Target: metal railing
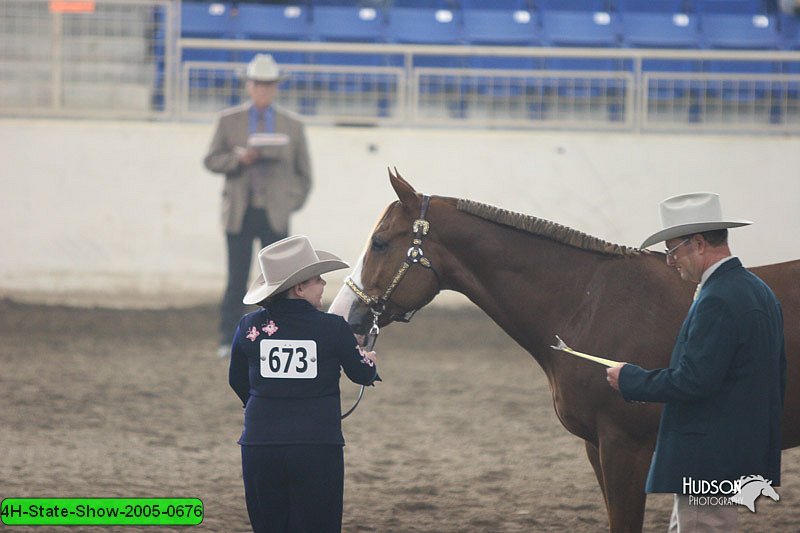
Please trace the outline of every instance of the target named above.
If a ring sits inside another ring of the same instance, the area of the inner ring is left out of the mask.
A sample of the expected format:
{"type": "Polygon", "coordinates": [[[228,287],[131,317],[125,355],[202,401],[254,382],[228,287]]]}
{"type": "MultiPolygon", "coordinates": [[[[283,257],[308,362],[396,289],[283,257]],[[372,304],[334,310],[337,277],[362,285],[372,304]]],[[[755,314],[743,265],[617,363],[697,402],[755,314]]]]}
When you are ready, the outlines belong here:
{"type": "Polygon", "coordinates": [[[37,0],[1,0],[0,5],[0,112],[6,115],[43,116],[91,116],[148,118],[169,116],[175,80],[172,74],[176,55],[178,2],[174,0],[100,0],[75,4],[37,0]]]}
{"type": "Polygon", "coordinates": [[[3,0],[0,4],[0,116],[124,117],[173,120],[209,120],[217,110],[246,100],[242,75],[248,59],[256,52],[273,53],[290,76],[281,86],[279,103],[304,116],[308,123],[547,129],[583,129],[636,132],[800,133],[800,51],[736,51],[447,46],[199,39],[179,39],[180,4],[178,0],[95,0],[87,13],[54,12],[48,0],[3,0]]]}
{"type": "MultiPolygon", "coordinates": [[[[531,48],[275,42],[180,39],[179,50],[205,51],[222,50],[248,58],[258,51],[318,58],[352,54],[394,67],[284,64],[293,77],[282,85],[282,103],[304,116],[311,123],[363,122],[378,125],[392,125],[551,129],[593,129],[622,131],[747,132],[800,133],[800,52],[531,48]],[[375,91],[391,75],[391,90],[375,91]],[[470,65],[498,64],[500,68],[478,68],[470,65]],[[507,69],[506,64],[517,62],[525,67],[507,69]],[[348,83],[348,77],[361,80],[348,83]],[[426,66],[439,63],[447,66],[426,66]]],[[[205,80],[206,96],[215,95],[217,108],[246,99],[240,80],[246,63],[216,64],[220,77],[216,82],[205,80]]],[[[204,68],[203,63],[183,62],[183,117],[199,118],[211,112],[194,102],[191,88],[196,70],[204,68]]]]}

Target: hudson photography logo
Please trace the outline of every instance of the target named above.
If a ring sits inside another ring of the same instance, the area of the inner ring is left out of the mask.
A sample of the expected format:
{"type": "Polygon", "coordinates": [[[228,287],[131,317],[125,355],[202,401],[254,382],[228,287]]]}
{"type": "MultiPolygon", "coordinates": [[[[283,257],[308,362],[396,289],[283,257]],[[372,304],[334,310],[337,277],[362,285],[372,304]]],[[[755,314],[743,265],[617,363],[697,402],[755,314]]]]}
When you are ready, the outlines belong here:
{"type": "Polygon", "coordinates": [[[712,505],[723,506],[742,505],[746,507],[752,512],[756,512],[755,502],[761,494],[779,502],[780,496],[772,486],[772,481],[764,479],[761,475],[742,476],[739,480],[699,480],[688,477],[683,477],[683,494],[688,496],[688,505],[712,505]]]}

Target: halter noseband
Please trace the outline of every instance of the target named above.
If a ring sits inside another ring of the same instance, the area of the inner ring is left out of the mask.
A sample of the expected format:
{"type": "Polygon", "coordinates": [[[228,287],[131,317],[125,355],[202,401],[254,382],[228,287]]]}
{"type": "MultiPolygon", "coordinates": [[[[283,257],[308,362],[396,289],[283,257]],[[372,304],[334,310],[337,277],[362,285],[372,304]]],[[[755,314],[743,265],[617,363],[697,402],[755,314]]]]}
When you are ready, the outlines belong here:
{"type": "MultiPolygon", "coordinates": [[[[441,285],[439,276],[428,258],[424,256],[422,247],[423,237],[429,233],[430,223],[426,220],[426,216],[430,201],[430,196],[423,194],[419,218],[412,223],[412,231],[414,237],[405,259],[382,296],[378,297],[370,296],[349,277],[345,281],[346,285],[355,293],[359,300],[369,307],[376,323],[378,318],[384,313],[394,291],[411,267],[416,264],[423,266],[433,272],[437,280],[437,294],[441,285]]],[[[394,321],[409,322],[418,309],[414,309],[399,315],[394,315],[390,318],[394,321]]]]}

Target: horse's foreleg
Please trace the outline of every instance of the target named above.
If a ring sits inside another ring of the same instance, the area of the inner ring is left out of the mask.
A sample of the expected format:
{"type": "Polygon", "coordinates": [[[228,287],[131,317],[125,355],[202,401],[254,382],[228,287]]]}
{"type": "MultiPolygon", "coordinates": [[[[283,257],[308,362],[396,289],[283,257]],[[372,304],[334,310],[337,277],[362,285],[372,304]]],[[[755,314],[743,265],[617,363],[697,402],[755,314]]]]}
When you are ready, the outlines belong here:
{"type": "Polygon", "coordinates": [[[646,497],[644,488],[651,455],[651,451],[648,447],[621,436],[610,438],[601,436],[599,453],[609,519],[609,529],[611,533],[641,533],[643,526],[646,497]]]}
{"type": "Polygon", "coordinates": [[[585,445],[587,456],[592,466],[603,495],[604,501],[606,505],[606,509],[608,510],[608,503],[606,498],[604,481],[599,451],[596,445],[587,440],[585,441],[585,445]]]}

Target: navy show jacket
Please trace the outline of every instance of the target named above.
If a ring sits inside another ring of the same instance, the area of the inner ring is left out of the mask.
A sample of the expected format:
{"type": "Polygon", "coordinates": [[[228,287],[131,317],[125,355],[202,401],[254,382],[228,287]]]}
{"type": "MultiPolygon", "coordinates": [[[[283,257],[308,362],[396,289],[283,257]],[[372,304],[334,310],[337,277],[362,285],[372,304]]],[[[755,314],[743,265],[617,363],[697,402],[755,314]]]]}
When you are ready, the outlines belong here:
{"type": "Polygon", "coordinates": [[[736,257],[724,263],[709,277],[689,311],[677,338],[668,368],[648,371],[631,364],[624,365],[619,376],[620,391],[625,399],[631,401],[664,402],[656,446],[646,484],[647,493],[684,493],[683,477],[697,480],[738,481],[742,476],[762,475],[776,486],[780,484],[781,446],[781,420],[786,378],[782,309],[771,289],[759,278],[745,269],[736,257]]]}
{"type": "Polygon", "coordinates": [[[245,405],[244,428],[239,443],[244,445],[309,444],[344,444],[341,428],[340,367],[354,383],[370,384],[378,378],[375,365],[362,356],[350,327],[342,317],[317,310],[308,301],[297,299],[280,299],[242,318],[233,339],[229,372],[229,384],[245,405]]]}

